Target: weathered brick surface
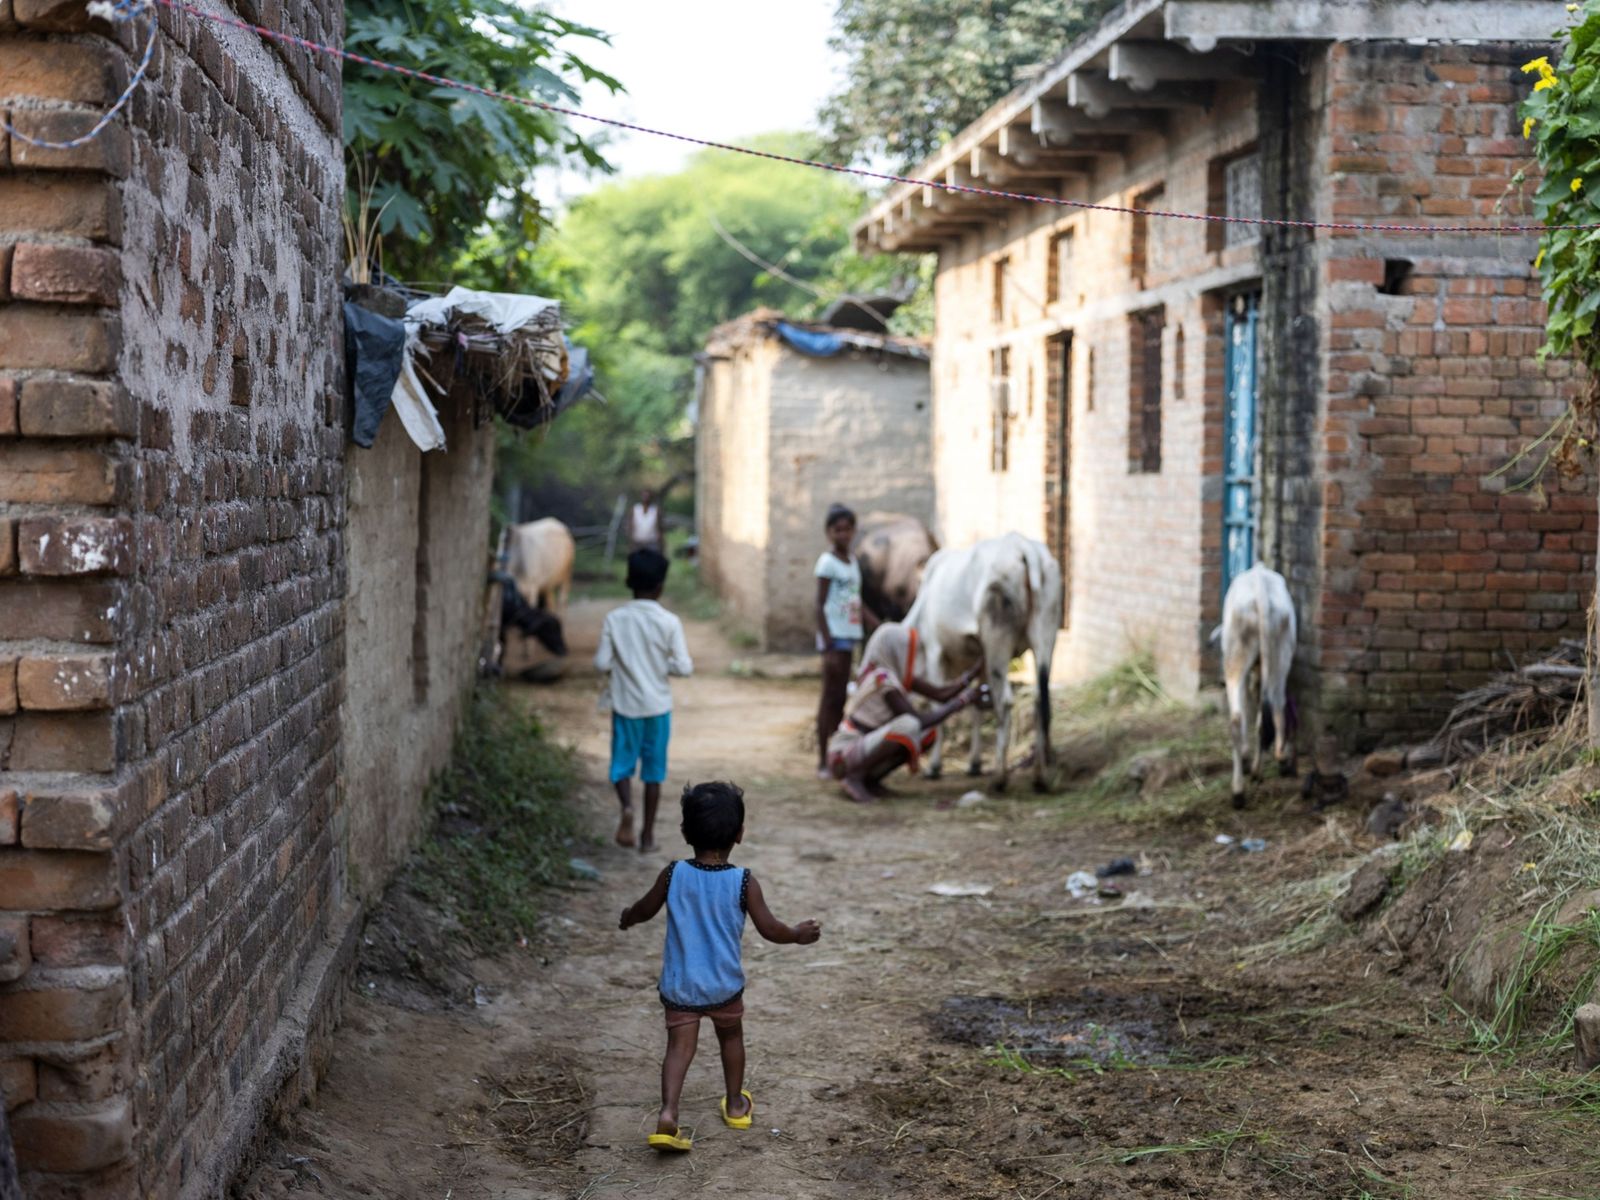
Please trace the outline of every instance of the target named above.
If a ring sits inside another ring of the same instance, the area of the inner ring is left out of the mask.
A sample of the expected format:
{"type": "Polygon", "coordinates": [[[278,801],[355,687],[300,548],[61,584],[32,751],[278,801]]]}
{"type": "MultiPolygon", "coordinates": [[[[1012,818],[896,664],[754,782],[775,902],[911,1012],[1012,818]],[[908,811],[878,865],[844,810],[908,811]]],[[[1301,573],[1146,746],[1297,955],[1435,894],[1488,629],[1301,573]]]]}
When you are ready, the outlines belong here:
{"type": "Polygon", "coordinates": [[[101,248],[38,244],[22,244],[14,248],[10,268],[10,293],[15,300],[108,306],[117,304],[120,285],[120,261],[115,251],[101,248]]]}
{"type": "Polygon", "coordinates": [[[29,939],[28,921],[25,915],[0,915],[0,983],[10,982],[25,975],[32,963],[29,939]]]}
{"type": "MultiPolygon", "coordinates": [[[[32,438],[67,437],[133,437],[138,431],[137,413],[131,398],[120,385],[96,381],[50,378],[37,378],[28,381],[18,397],[15,431],[32,438]]],[[[0,410],[5,402],[0,395],[0,410]]]]}
{"type": "MultiPolygon", "coordinates": [[[[0,1061],[26,1091],[11,1123],[30,1194],[173,1196],[212,1153],[233,1101],[270,1063],[261,1057],[340,898],[333,813],[343,639],[343,454],[338,291],[342,191],[337,64],[166,15],[151,77],[119,119],[91,144],[65,152],[9,143],[0,154],[0,598],[0,795],[16,797],[0,818],[0,919],[27,950],[21,976],[0,988],[0,1061]],[[8,1042],[51,1048],[8,1056],[8,1042]]],[[[21,33],[0,34],[0,107],[21,130],[59,141],[86,131],[130,70],[131,37],[110,41],[78,0],[14,0],[21,33]]],[[[338,40],[342,7],[329,0],[249,15],[305,36],[338,40]]]]}

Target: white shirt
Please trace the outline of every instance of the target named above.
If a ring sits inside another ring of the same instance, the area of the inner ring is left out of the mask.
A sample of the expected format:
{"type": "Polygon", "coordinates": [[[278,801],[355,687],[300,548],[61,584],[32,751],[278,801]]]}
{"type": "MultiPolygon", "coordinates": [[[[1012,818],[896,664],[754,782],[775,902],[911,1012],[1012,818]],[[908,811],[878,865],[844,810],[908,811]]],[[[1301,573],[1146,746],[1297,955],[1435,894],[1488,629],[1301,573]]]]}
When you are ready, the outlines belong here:
{"type": "Polygon", "coordinates": [[[659,509],[655,504],[648,507],[641,504],[634,504],[632,511],[630,538],[634,543],[647,545],[656,542],[658,535],[659,509]]]}
{"type": "Polygon", "coordinates": [[[609,695],[612,711],[619,716],[634,718],[658,716],[672,711],[669,675],[690,676],[693,667],[680,620],[654,600],[633,600],[612,610],[605,618],[595,661],[596,670],[609,673],[609,695]]]}
{"type": "Polygon", "coordinates": [[[853,556],[845,563],[830,551],[822,553],[817,562],[814,573],[817,578],[829,580],[830,585],[823,607],[830,637],[834,639],[860,640],[863,635],[861,603],[862,578],[858,560],[853,556]]]}

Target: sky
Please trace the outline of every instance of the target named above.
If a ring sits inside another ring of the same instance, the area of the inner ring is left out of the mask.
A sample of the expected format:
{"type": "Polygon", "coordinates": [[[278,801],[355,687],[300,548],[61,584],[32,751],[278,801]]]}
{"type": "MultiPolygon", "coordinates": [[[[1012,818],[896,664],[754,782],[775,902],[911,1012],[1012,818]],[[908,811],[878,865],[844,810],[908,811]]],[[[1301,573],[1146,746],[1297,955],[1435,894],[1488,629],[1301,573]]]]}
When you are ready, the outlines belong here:
{"type": "MultiPolygon", "coordinates": [[[[613,96],[596,83],[586,86],[581,107],[596,114],[705,138],[736,143],[757,133],[812,128],[816,109],[833,88],[840,68],[828,45],[835,0],[790,0],[781,6],[769,0],[552,0],[547,10],[610,33],[611,46],[581,43],[580,56],[622,82],[627,93],[613,96]]],[[[622,176],[671,172],[681,167],[695,148],[649,135],[617,133],[604,152],[622,176]]],[[[545,202],[572,198],[606,181],[604,176],[587,179],[573,172],[560,172],[538,182],[545,202]]],[[[573,125],[586,135],[601,127],[574,119],[573,125]]]]}

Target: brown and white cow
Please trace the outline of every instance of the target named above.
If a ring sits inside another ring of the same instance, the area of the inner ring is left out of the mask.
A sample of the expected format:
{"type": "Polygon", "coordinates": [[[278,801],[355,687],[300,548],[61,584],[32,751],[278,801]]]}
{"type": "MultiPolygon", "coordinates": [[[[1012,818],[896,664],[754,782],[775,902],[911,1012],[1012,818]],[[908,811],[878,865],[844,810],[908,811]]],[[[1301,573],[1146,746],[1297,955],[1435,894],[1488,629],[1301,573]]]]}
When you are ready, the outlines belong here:
{"type": "MultiPolygon", "coordinates": [[[[1036,747],[1033,761],[1035,790],[1044,790],[1049,757],[1049,672],[1064,605],[1060,566],[1043,544],[1012,532],[962,549],[938,551],[927,563],[920,592],[905,622],[918,631],[932,683],[948,683],[981,661],[995,705],[998,729],[996,754],[997,790],[1004,790],[1009,779],[1008,748],[1012,699],[1009,672],[1010,662],[1025,651],[1033,653],[1036,676],[1036,747]]],[[[981,714],[975,709],[969,774],[981,772],[981,714]]],[[[942,737],[930,757],[929,773],[937,775],[942,765],[942,737]]]]}
{"type": "Polygon", "coordinates": [[[516,582],[517,590],[528,603],[539,608],[547,608],[559,618],[564,617],[570,593],[575,555],[575,541],[568,527],[554,517],[511,526],[508,532],[508,570],[516,582]]]}
{"type": "Polygon", "coordinates": [[[862,571],[862,603],[882,621],[902,621],[916,599],[927,562],[940,547],[923,521],[904,514],[873,512],[861,518],[853,550],[862,571]]]}

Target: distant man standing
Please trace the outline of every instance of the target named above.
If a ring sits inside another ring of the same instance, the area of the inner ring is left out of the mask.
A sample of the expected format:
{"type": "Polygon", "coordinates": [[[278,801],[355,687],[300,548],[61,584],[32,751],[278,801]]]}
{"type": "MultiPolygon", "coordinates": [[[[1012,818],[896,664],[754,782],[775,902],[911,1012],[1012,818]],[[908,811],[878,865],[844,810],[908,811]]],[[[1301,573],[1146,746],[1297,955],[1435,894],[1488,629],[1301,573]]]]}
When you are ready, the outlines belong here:
{"type": "Polygon", "coordinates": [[[646,488],[641,491],[638,502],[632,506],[628,524],[630,551],[649,549],[664,554],[659,505],[652,490],[646,488]]]}

